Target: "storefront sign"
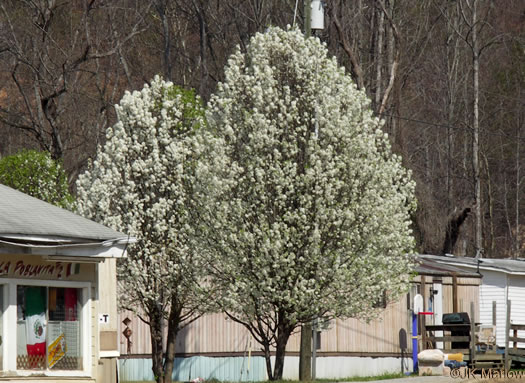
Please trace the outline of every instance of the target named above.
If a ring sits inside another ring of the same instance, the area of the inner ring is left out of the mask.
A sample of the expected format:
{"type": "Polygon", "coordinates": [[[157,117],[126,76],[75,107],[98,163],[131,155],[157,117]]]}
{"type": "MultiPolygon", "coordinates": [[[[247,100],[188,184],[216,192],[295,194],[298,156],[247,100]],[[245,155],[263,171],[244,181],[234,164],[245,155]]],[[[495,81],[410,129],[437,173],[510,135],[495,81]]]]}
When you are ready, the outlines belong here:
{"type": "Polygon", "coordinates": [[[79,265],[74,263],[69,263],[57,262],[42,264],[30,263],[21,260],[17,261],[0,261],[0,276],[19,277],[32,278],[45,277],[59,279],[67,278],[72,275],[79,273],[79,265]]]}

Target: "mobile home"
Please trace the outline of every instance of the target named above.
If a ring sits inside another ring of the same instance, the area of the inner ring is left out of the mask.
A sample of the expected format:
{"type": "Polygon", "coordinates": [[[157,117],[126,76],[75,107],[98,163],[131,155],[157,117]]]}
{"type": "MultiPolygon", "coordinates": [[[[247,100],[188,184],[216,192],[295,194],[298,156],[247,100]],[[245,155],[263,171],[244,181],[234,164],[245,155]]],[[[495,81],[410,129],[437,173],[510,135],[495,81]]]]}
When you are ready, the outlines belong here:
{"type": "MultiPolygon", "coordinates": [[[[369,323],[356,319],[335,320],[323,329],[320,335],[320,346],[317,351],[316,374],[318,378],[341,378],[353,376],[368,376],[391,372],[411,371],[412,367],[411,352],[411,311],[414,294],[420,293],[425,299],[425,310],[436,314],[425,318],[428,324],[440,323],[442,313],[457,311],[469,311],[471,301],[478,307],[480,276],[475,272],[436,262],[430,259],[418,257],[417,275],[411,285],[409,293],[397,301],[389,304],[377,319],[369,323]]],[[[176,344],[177,357],[175,365],[174,380],[187,381],[197,378],[227,380],[266,380],[264,359],[259,347],[242,326],[229,320],[222,314],[213,314],[202,317],[187,327],[179,334],[176,344]]],[[[151,366],[151,350],[148,327],[130,312],[121,312],[120,317],[120,376],[122,381],[136,381],[152,379],[151,366]],[[132,334],[128,339],[123,334],[127,327],[132,334]]],[[[288,343],[284,378],[296,379],[298,375],[300,334],[294,334],[288,343]]],[[[473,319],[478,320],[479,314],[477,310],[473,319]]]]}

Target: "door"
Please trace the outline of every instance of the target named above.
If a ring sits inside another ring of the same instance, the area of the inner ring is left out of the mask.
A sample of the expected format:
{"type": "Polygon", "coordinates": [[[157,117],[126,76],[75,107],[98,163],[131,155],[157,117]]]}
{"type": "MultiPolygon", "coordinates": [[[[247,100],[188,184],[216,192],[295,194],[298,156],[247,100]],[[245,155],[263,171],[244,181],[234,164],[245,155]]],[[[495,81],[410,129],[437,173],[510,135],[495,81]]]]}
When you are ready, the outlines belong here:
{"type": "MultiPolygon", "coordinates": [[[[432,287],[432,295],[431,293],[432,301],[432,312],[434,313],[433,318],[435,325],[442,325],[443,305],[443,290],[441,281],[434,281],[432,287]]],[[[436,348],[443,349],[443,342],[436,342],[436,348]]],[[[443,331],[437,331],[435,335],[437,337],[443,337],[443,331]]]]}

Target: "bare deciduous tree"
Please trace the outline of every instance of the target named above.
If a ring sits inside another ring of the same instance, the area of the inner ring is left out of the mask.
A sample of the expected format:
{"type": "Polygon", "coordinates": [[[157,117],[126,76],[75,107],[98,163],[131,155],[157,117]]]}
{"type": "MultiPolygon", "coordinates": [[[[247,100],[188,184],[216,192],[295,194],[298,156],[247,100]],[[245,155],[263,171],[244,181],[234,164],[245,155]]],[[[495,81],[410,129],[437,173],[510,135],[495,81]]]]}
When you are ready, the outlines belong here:
{"type": "Polygon", "coordinates": [[[51,153],[53,159],[62,159],[69,156],[69,170],[75,172],[88,152],[93,150],[110,119],[112,106],[121,94],[126,84],[121,81],[123,73],[122,59],[119,55],[124,45],[142,31],[142,10],[131,6],[125,1],[106,3],[98,0],[40,1],[23,1],[3,1],[0,6],[0,12],[7,25],[0,32],[2,51],[0,60],[3,70],[0,92],[5,92],[10,95],[0,106],[0,122],[25,134],[42,149],[51,153]],[[119,25],[124,19],[126,23],[125,29],[119,25]]]}

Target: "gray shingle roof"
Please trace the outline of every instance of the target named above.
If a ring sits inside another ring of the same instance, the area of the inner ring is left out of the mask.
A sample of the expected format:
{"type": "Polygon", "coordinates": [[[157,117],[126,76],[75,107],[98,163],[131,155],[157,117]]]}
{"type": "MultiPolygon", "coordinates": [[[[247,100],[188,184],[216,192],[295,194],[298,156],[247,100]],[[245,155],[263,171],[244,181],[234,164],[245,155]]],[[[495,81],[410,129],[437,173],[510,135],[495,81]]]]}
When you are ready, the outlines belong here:
{"type": "Polygon", "coordinates": [[[26,237],[46,239],[58,237],[68,241],[79,242],[102,241],[128,237],[128,236],[68,211],[27,195],[4,185],[0,184],[0,238],[26,237]]]}

